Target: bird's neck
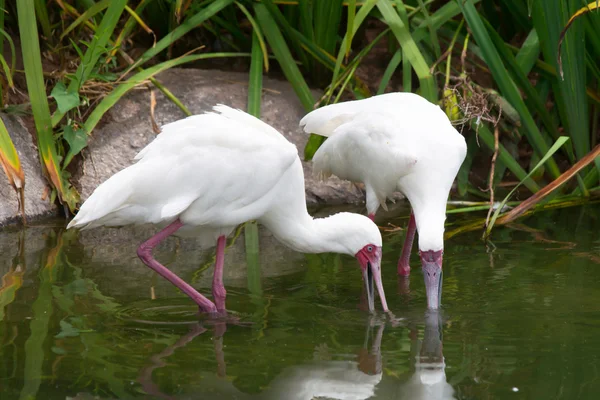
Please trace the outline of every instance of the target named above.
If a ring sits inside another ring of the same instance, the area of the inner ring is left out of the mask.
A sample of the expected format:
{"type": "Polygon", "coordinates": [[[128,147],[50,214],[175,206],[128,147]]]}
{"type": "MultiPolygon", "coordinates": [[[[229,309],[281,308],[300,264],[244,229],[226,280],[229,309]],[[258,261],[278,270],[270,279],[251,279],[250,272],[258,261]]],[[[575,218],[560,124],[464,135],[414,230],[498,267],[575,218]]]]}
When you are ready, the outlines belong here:
{"type": "Polygon", "coordinates": [[[324,253],[331,252],[347,254],[352,254],[344,245],[334,238],[338,232],[335,215],[325,218],[312,218],[305,207],[302,213],[291,214],[289,211],[277,213],[271,212],[260,220],[275,237],[287,246],[299,252],[306,253],[324,253]]]}

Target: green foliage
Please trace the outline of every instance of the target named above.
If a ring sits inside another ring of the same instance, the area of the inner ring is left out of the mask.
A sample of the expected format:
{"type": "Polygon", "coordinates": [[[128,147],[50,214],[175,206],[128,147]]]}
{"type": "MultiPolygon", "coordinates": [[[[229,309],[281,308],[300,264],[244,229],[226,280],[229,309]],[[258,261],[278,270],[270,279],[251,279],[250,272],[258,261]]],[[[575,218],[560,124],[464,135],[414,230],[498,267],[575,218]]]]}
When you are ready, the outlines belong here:
{"type": "MultiPolygon", "coordinates": [[[[594,28],[600,17],[595,5],[586,10],[578,0],[521,3],[517,1],[505,0],[495,5],[488,1],[470,0],[437,1],[411,0],[320,1],[242,0],[197,0],[79,1],[76,8],[68,3],[24,0],[0,16],[0,34],[11,47],[11,60],[0,54],[1,98],[11,111],[24,105],[11,103],[16,57],[14,43],[7,31],[19,30],[27,85],[30,107],[35,119],[41,161],[59,199],[74,210],[79,197],[68,181],[66,169],[84,148],[102,116],[130,90],[148,80],[188,115],[186,106],[154,77],[161,71],[196,60],[223,57],[250,57],[249,112],[259,115],[262,71],[279,70],[289,80],[306,112],[324,104],[397,90],[414,91],[441,106],[467,137],[470,152],[458,178],[459,195],[487,198],[490,194],[479,189],[487,185],[493,187],[504,179],[520,181],[532,193],[589,153],[598,140],[600,70],[595,62],[600,54],[600,37],[594,28]],[[472,173],[472,169],[487,164],[496,144],[492,133],[497,123],[501,133],[496,168],[492,183],[474,179],[487,173],[472,173]],[[384,67],[365,82],[359,76],[364,60],[376,50],[384,67]],[[547,154],[552,142],[565,135],[572,139],[532,174],[533,167],[547,154]],[[44,70],[44,58],[62,60],[59,73],[44,70]],[[497,31],[493,26],[502,19],[516,22],[497,31]],[[324,97],[316,100],[310,86],[324,89],[324,97]],[[557,72],[560,38],[563,76],[557,72]],[[137,58],[128,54],[132,44],[142,52],[137,58]],[[87,87],[101,88],[102,95],[90,95],[87,87]],[[201,42],[187,39],[191,32],[200,33],[201,42]],[[203,46],[202,54],[190,55],[197,45],[203,46]],[[44,40],[40,42],[37,27],[41,29],[44,40]],[[19,10],[19,19],[10,13],[19,10]],[[367,39],[366,31],[376,31],[367,39]]],[[[599,181],[600,159],[595,166],[580,170],[574,193],[586,195],[599,181]]],[[[308,161],[326,138],[312,134],[303,152],[308,161]]]]}

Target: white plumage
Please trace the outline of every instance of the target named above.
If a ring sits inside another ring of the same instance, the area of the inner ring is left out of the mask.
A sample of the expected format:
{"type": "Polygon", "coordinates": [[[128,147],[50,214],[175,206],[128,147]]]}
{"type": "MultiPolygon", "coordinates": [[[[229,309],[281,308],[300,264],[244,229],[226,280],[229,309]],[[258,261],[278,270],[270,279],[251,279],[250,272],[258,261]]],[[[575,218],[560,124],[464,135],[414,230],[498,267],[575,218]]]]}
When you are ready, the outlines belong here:
{"type": "MultiPolygon", "coordinates": [[[[302,168],[296,147],[269,125],[250,115],[220,104],[211,112],[190,117],[165,125],[161,134],[134,157],[137,162],[112,176],[95,190],[68,226],[84,229],[105,226],[152,223],[166,228],[141,246],[138,253],[144,262],[195,299],[201,307],[213,310],[210,302],[192,288],[186,286],[150,256],[150,250],[170,234],[200,235],[204,241],[217,242],[217,265],[214,274],[223,273],[218,271],[225,239],[237,225],[255,219],[262,223],[282,242],[297,251],[314,253],[335,252],[356,256],[366,269],[370,265],[377,282],[381,252],[381,236],[375,224],[362,215],[343,212],[323,219],[314,219],[307,213],[302,168]]],[[[381,286],[380,296],[386,310],[385,297],[381,286]]],[[[213,284],[213,295],[220,297],[213,284]]]]}
{"type": "MultiPolygon", "coordinates": [[[[325,177],[332,174],[342,179],[365,183],[367,211],[372,217],[380,206],[385,207],[385,202],[396,191],[402,192],[408,199],[413,209],[419,240],[420,252],[430,251],[441,257],[443,246],[444,223],[446,216],[446,203],[452,183],[466,155],[466,144],[463,136],[458,133],[442,110],[419,95],[408,93],[391,93],[360,100],[352,101],[325,106],[306,115],[300,123],[305,132],[317,134],[328,137],[312,158],[315,175],[325,177]]],[[[409,270],[406,259],[406,265],[399,266],[399,273],[405,273],[409,270]]],[[[413,245],[411,237],[407,246],[413,245]]]]}

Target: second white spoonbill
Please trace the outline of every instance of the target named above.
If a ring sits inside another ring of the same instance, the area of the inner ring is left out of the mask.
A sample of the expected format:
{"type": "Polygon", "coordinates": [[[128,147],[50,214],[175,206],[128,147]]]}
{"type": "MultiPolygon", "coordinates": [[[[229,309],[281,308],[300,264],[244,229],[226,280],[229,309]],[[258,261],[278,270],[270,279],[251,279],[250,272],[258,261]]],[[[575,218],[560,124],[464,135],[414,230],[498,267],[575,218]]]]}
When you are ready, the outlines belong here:
{"type": "Polygon", "coordinates": [[[409,258],[416,228],[418,235],[419,252],[426,286],[428,307],[438,309],[441,299],[444,222],[446,218],[446,204],[452,184],[466,156],[466,145],[464,137],[456,130],[440,107],[413,93],[389,93],[364,99],[328,105],[312,111],[301,120],[300,124],[306,132],[328,137],[313,156],[313,170],[318,176],[325,177],[333,174],[342,179],[364,183],[366,191],[366,203],[369,216],[372,220],[379,206],[386,208],[385,201],[397,190],[408,198],[412,208],[404,245],[398,264],[398,273],[405,276],[410,273],[409,258]]]}
{"type": "Polygon", "coordinates": [[[296,251],[308,253],[334,252],[355,256],[359,261],[369,300],[369,310],[374,311],[374,283],[378,290],[383,309],[388,311],[381,279],[382,238],[377,226],[365,216],[351,213],[340,213],[324,218],[313,219],[308,213],[306,205],[303,169],[296,147],[269,125],[250,115],[220,104],[212,112],[193,116],[165,125],[160,134],[135,157],[137,162],[115,174],[97,188],[83,205],[68,227],[88,228],[151,223],[161,226],[162,230],[139,246],[137,254],[145,264],[180,289],[199,305],[201,311],[213,314],[224,314],[226,293],[222,279],[226,238],[238,224],[255,219],[266,226],[280,241],[296,251]],[[204,243],[216,244],[216,259],[212,288],[215,304],[152,257],[152,250],[167,237],[175,234],[200,236],[204,243]]]}

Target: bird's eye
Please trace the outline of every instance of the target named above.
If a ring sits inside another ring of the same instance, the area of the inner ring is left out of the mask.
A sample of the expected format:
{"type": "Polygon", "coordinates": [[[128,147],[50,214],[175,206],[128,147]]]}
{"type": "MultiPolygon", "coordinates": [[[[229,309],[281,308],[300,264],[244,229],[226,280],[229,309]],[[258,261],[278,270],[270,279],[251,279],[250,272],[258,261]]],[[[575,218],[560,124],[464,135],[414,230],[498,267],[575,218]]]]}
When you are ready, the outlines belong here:
{"type": "Polygon", "coordinates": [[[372,246],[368,246],[367,248],[368,252],[372,252],[373,251],[373,247],[372,246]]]}

